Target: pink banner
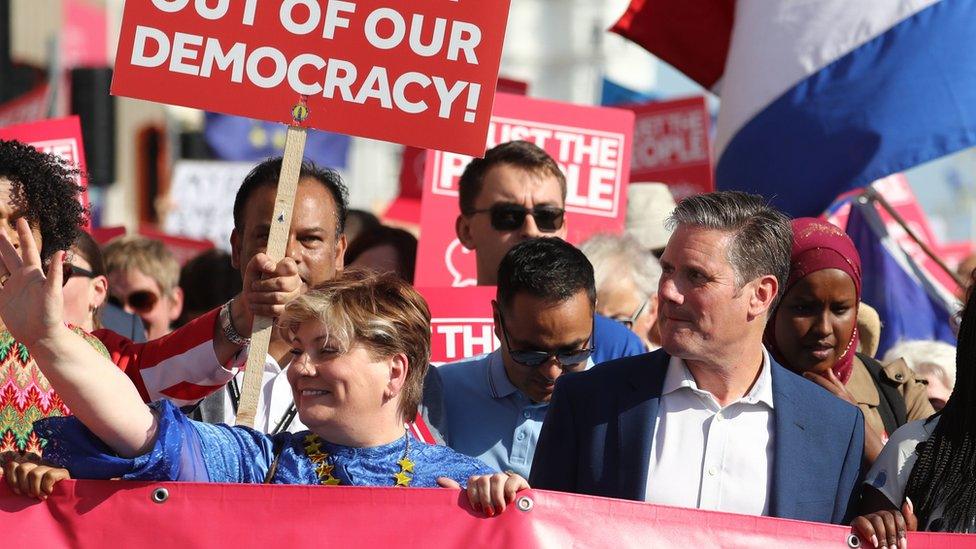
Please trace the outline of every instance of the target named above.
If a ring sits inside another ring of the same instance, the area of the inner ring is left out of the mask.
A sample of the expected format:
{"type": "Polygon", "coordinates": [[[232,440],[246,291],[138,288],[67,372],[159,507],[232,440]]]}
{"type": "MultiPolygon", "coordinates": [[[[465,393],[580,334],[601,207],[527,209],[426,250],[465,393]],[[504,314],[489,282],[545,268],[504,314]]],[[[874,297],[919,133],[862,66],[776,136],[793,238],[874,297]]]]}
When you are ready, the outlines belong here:
{"type": "MultiPolygon", "coordinates": [[[[56,486],[54,495],[44,502],[12,495],[4,482],[0,489],[0,531],[6,547],[222,547],[266,549],[270,547],[503,547],[507,549],[550,547],[637,547],[644,548],[737,547],[848,548],[849,527],[674,508],[627,501],[534,490],[520,492],[518,502],[491,519],[471,511],[465,496],[454,489],[384,488],[89,481],[63,481],[56,486]]],[[[976,535],[909,533],[910,549],[976,548],[976,535]]]]}

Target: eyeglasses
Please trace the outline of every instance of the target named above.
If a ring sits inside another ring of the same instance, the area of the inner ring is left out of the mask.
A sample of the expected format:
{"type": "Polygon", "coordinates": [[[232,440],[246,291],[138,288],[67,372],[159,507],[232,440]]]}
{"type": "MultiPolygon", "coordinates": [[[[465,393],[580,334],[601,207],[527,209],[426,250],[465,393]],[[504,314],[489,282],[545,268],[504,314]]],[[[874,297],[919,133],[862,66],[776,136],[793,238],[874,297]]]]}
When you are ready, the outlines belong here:
{"type": "MultiPolygon", "coordinates": [[[[509,356],[517,363],[532,368],[537,368],[555,358],[564,371],[578,366],[587,361],[595,350],[593,346],[586,348],[568,351],[518,350],[513,350],[502,315],[499,312],[499,320],[509,356]]],[[[592,326],[590,340],[592,342],[592,326]]]]}
{"type": "Polygon", "coordinates": [[[96,276],[94,272],[74,265],[70,263],[65,263],[62,268],[63,272],[63,276],[62,285],[65,286],[72,277],[94,278],[96,276]]]}
{"type": "Polygon", "coordinates": [[[646,308],[649,302],[649,300],[645,298],[635,312],[629,317],[622,315],[616,315],[610,318],[621,323],[629,329],[631,329],[636,321],[641,315],[646,308]]]}
{"type": "Polygon", "coordinates": [[[146,290],[134,291],[123,299],[110,295],[108,299],[108,302],[120,308],[125,308],[126,304],[138,313],[149,313],[159,300],[159,296],[153,292],[146,290]]]}
{"type": "Polygon", "coordinates": [[[470,211],[465,215],[472,215],[482,213],[490,214],[491,225],[497,231],[513,231],[522,227],[527,215],[532,215],[539,230],[543,232],[555,232],[563,227],[565,210],[552,206],[535,206],[531,210],[520,205],[509,203],[497,203],[486,209],[479,209],[470,211]]]}

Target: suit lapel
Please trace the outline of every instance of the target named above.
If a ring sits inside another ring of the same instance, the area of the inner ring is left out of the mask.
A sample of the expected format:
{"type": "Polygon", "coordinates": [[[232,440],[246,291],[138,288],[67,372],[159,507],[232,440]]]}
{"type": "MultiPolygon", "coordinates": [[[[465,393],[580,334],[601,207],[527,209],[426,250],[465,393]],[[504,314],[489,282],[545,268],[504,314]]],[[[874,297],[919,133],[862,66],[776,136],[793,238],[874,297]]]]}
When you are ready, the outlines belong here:
{"type": "Polygon", "coordinates": [[[802,481],[811,477],[800,473],[808,466],[807,460],[815,459],[816,453],[814,448],[805,448],[808,436],[805,432],[810,418],[798,416],[798,407],[793,404],[793,385],[801,381],[800,379],[771,359],[774,408],[774,435],[773,472],[771,480],[769,514],[773,516],[787,518],[795,516],[795,505],[797,496],[810,490],[802,481]]]}
{"type": "Polygon", "coordinates": [[[617,472],[617,493],[620,498],[642,501],[645,497],[648,468],[651,449],[663,382],[670,358],[664,351],[651,354],[650,363],[638,364],[629,380],[629,386],[624,388],[618,395],[618,420],[617,447],[619,468],[617,472]]]}

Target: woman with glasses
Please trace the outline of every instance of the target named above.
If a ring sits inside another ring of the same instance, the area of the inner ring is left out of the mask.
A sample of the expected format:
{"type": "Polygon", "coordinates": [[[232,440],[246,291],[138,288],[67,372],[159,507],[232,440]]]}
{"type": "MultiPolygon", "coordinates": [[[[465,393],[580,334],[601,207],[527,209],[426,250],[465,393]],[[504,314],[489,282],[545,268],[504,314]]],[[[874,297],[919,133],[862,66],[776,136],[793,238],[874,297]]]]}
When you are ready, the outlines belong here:
{"type": "Polygon", "coordinates": [[[891,433],[906,422],[927,417],[934,412],[927,399],[925,385],[916,380],[906,364],[898,362],[884,366],[869,356],[857,353],[858,341],[857,316],[861,284],[861,267],[859,255],[850,238],[842,230],[827,222],[812,218],[799,218],[792,222],[794,235],[789,276],[782,297],[767,326],[765,342],[770,351],[783,366],[823,387],[838,397],[859,407],[865,416],[865,461],[869,464],[874,462],[891,433]]]}
{"type": "Polygon", "coordinates": [[[98,245],[88,233],[82,232],[70,250],[63,268],[64,319],[69,324],[76,326],[89,333],[102,327],[99,318],[100,308],[105,301],[108,293],[108,281],[105,275],[104,262],[98,245]]]}
{"type": "MultiPolygon", "coordinates": [[[[45,458],[79,478],[339,485],[405,487],[466,486],[471,505],[489,515],[502,511],[528,483],[516,475],[494,473],[484,464],[445,447],[412,440],[404,425],[416,416],[430,350],[430,313],[422,297],[406,283],[391,275],[371,276],[354,271],[345,273],[288,304],[278,326],[292,344],[294,359],[288,375],[301,421],[311,430],[270,436],[248,428],[206,424],[190,420],[167,400],[147,406],[127,377],[63,326],[60,316],[60,293],[53,280],[60,276],[59,253],[45,277],[33,245],[22,246],[23,259],[8,241],[0,235],[0,259],[11,275],[0,291],[0,314],[11,331],[34,348],[38,365],[74,412],[75,417],[44,419],[35,426],[48,442],[45,458]]],[[[13,467],[6,473],[15,479],[26,478],[13,467]]],[[[17,489],[40,496],[24,482],[17,489]]]]}
{"type": "Polygon", "coordinates": [[[625,235],[597,234],[589,239],[579,247],[593,265],[597,294],[597,312],[623,324],[639,336],[649,351],[660,348],[660,338],[657,326],[658,299],[657,290],[662,270],[658,261],[650,251],[643,249],[633,237],[625,235]]]}

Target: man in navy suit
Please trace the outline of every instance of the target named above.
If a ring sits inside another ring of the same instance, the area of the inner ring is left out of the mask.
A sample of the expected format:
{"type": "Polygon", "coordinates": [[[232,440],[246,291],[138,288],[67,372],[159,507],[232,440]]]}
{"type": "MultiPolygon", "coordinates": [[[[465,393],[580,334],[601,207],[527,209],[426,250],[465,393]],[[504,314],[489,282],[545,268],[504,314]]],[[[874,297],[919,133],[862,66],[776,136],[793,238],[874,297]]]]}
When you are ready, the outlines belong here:
{"type": "Polygon", "coordinates": [[[686,198],[668,220],[676,228],[661,259],[663,274],[659,285],[662,349],[648,354],[616,360],[559,379],[543,426],[529,481],[536,488],[635,500],[668,505],[832,523],[846,523],[855,500],[863,449],[863,417],[858,409],[778,365],[761,345],[764,328],[788,273],[792,235],[789,220],[759,197],[737,192],[720,192],[686,198]]]}

